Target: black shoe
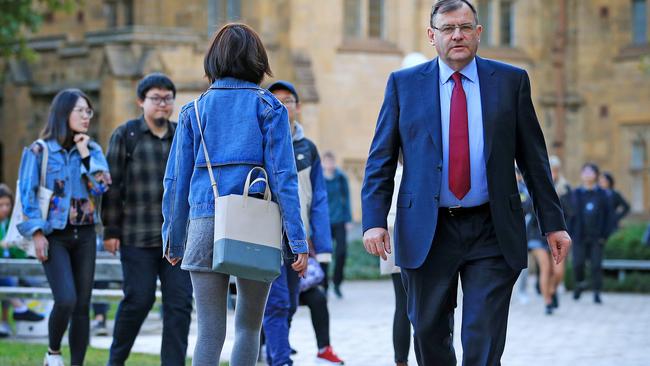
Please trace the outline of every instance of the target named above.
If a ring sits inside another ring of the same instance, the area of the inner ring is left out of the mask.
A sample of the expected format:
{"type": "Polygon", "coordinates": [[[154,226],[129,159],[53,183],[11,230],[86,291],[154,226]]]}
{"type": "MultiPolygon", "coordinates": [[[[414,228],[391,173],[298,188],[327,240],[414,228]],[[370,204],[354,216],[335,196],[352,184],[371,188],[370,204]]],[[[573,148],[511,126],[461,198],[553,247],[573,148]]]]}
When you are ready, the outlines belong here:
{"type": "Polygon", "coordinates": [[[14,321],[27,321],[36,322],[40,321],[44,319],[44,316],[34,312],[33,311],[28,309],[27,311],[19,313],[14,312],[13,317],[14,321]]]}
{"type": "Polygon", "coordinates": [[[582,290],[577,284],[573,294],[573,299],[575,300],[579,300],[581,296],[582,290]]]}
{"type": "Polygon", "coordinates": [[[334,286],[334,292],[336,296],[338,299],[342,299],[343,297],[341,290],[340,292],[340,287],[338,286],[334,286]]]}
{"type": "Polygon", "coordinates": [[[602,304],[602,301],[600,295],[597,293],[595,293],[594,296],[594,303],[598,304],[602,304]]]}
{"type": "Polygon", "coordinates": [[[553,308],[552,304],[548,304],[547,306],[546,304],[545,310],[545,314],[548,315],[552,315],[553,313],[553,308]]]}
{"type": "Polygon", "coordinates": [[[297,350],[296,350],[292,348],[291,349],[291,355],[296,355],[298,353],[297,350]]]}
{"type": "Polygon", "coordinates": [[[559,307],[558,296],[557,298],[557,293],[556,293],[552,295],[552,301],[551,306],[556,309],[559,307]]]}

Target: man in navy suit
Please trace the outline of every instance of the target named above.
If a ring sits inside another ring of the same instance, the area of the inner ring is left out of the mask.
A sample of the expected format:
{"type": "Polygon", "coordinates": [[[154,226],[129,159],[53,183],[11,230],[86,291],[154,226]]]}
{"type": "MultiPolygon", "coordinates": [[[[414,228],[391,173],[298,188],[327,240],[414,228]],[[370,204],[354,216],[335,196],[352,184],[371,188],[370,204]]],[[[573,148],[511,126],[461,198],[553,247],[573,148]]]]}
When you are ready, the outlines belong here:
{"type": "Polygon", "coordinates": [[[533,200],[541,230],[545,234],[555,261],[559,263],[566,257],[571,243],[564,220],[560,203],[553,186],[544,139],[531,100],[529,79],[525,71],[512,66],[476,56],[481,30],[475,9],[467,0],[440,0],[433,6],[428,38],[440,56],[432,61],[390,74],[369,155],[362,194],[364,245],[368,252],[385,258],[391,247],[386,221],[390,206],[399,151],[403,154],[403,177],[398,195],[394,245],[396,262],[402,269],[402,276],[408,295],[408,314],[414,328],[415,346],[418,364],[424,366],[456,365],[453,343],[453,318],[459,277],[463,292],[462,344],[464,365],[498,365],[505,346],[506,329],[511,291],[519,273],[528,264],[524,216],[518,192],[514,168],[515,160],[522,173],[533,200]]]}

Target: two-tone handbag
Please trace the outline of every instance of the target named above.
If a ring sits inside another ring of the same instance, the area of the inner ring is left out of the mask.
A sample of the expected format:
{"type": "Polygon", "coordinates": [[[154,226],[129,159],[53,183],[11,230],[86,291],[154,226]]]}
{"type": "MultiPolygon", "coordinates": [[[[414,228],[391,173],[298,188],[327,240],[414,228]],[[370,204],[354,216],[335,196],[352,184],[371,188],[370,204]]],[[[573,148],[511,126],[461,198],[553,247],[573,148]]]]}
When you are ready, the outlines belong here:
{"type": "MultiPolygon", "coordinates": [[[[28,256],[35,257],[35,250],[32,238],[23,237],[18,230],[17,226],[26,219],[23,214],[23,209],[20,192],[20,182],[17,181],[16,186],[14,207],[13,208],[7,233],[3,241],[7,246],[14,246],[19,248],[26,252],[28,256]]],[[[47,220],[50,203],[53,193],[54,192],[46,187],[46,182],[47,168],[49,157],[49,152],[47,144],[44,140],[40,139],[36,141],[43,149],[43,158],[41,162],[40,173],[40,179],[38,191],[38,202],[42,220],[47,220]]]]}
{"type": "Polygon", "coordinates": [[[215,202],[214,225],[213,256],[212,271],[236,276],[242,278],[266,282],[271,282],[279,276],[282,263],[282,222],[278,204],[272,201],[272,197],[268,182],[267,172],[261,167],[253,167],[249,173],[243,186],[243,195],[232,194],[225,196],[219,195],[201,125],[197,100],[193,100],[197,124],[200,135],[215,202]],[[265,183],[264,198],[259,198],[249,195],[250,186],[258,183],[265,183]],[[251,178],[254,171],[259,171],[261,176],[251,182],[251,178]]]}

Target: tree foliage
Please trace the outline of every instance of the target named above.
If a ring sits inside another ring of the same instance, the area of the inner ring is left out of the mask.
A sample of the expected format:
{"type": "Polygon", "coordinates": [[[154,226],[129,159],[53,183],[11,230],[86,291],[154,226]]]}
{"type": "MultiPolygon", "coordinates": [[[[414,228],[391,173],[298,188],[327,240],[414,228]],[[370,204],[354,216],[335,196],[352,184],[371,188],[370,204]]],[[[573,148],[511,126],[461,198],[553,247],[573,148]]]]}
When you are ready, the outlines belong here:
{"type": "Polygon", "coordinates": [[[38,31],[46,14],[61,11],[72,11],[78,4],[80,0],[0,0],[0,58],[8,59],[13,57],[30,60],[35,59],[35,53],[28,47],[26,38],[30,33],[34,33],[38,31]]]}

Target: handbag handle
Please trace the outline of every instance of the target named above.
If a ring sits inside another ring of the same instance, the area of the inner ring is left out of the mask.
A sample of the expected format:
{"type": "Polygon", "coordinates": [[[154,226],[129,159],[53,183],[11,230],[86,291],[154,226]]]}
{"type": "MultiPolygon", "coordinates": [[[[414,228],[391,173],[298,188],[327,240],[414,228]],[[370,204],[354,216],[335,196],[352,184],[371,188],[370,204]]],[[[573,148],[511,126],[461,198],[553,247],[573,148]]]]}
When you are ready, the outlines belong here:
{"type": "Polygon", "coordinates": [[[47,166],[49,159],[49,151],[48,147],[46,143],[43,139],[39,139],[35,142],[37,143],[43,147],[43,159],[41,163],[40,172],[40,183],[39,183],[41,187],[45,187],[46,185],[47,166]]]}
{"type": "Polygon", "coordinates": [[[204,155],[206,160],[208,172],[210,178],[212,190],[213,190],[213,194],[215,201],[218,199],[219,195],[216,182],[213,175],[212,166],[210,161],[209,156],[205,142],[202,129],[198,109],[198,98],[194,100],[194,106],[196,119],[198,128],[200,135],[203,148],[204,155]]]}
{"type": "Polygon", "coordinates": [[[265,169],[261,167],[257,166],[252,168],[248,174],[246,180],[244,188],[243,196],[248,197],[249,190],[252,185],[259,182],[265,182],[264,200],[271,201],[272,195],[269,187],[268,180],[268,175],[265,169]],[[252,173],[257,170],[258,170],[264,174],[264,177],[259,177],[251,182],[252,173]]]}

